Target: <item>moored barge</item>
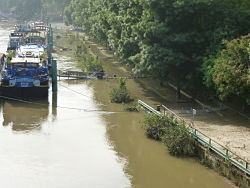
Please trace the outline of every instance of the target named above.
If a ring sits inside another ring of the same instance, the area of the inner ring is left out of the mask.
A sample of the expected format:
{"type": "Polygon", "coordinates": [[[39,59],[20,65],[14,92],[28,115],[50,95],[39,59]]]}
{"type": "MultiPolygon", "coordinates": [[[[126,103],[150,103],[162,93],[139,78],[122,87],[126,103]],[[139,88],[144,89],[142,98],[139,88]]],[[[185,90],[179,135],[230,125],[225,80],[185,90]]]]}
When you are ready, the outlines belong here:
{"type": "Polygon", "coordinates": [[[6,63],[2,69],[0,90],[2,96],[12,97],[33,98],[48,97],[49,81],[48,67],[45,63],[41,62],[40,58],[17,57],[19,58],[13,58],[10,63],[6,63]]]}
{"type": "Polygon", "coordinates": [[[7,57],[1,61],[0,88],[0,95],[6,97],[29,98],[39,98],[48,97],[49,81],[49,75],[48,62],[46,52],[46,45],[47,27],[39,21],[39,24],[35,23],[26,24],[22,24],[16,27],[14,32],[10,36],[10,40],[7,53],[8,53],[7,57]]]}

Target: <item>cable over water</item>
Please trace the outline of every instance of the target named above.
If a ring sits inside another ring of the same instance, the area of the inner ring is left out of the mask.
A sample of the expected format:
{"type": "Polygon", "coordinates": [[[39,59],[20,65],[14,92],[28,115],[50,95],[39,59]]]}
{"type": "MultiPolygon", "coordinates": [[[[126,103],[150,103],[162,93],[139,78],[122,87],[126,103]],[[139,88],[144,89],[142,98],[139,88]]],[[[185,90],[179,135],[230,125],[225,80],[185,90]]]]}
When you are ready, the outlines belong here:
{"type": "MultiPolygon", "coordinates": [[[[25,103],[37,105],[44,106],[49,106],[51,105],[40,103],[34,102],[20,99],[9,97],[4,96],[0,96],[0,98],[14,101],[25,103]]],[[[55,107],[64,109],[79,110],[87,112],[106,112],[102,110],[88,109],[81,108],[69,107],[60,106],[56,105],[55,107]]]]}

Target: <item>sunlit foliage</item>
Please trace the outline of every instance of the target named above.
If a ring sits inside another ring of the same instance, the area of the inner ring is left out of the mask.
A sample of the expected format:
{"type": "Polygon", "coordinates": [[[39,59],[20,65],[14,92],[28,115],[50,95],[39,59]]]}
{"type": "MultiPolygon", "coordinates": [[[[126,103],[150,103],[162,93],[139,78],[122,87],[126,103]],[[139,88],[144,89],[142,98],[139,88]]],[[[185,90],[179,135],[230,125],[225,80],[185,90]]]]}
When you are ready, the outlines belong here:
{"type": "Polygon", "coordinates": [[[134,72],[142,74],[150,75],[161,81],[169,81],[175,83],[178,88],[188,88],[194,95],[204,87],[203,78],[206,70],[202,68],[206,57],[216,54],[224,47],[223,40],[231,40],[240,36],[250,33],[250,25],[249,2],[245,0],[238,1],[234,0],[213,1],[203,0],[128,0],[72,0],[70,4],[66,8],[64,13],[65,23],[69,25],[71,24],[77,27],[81,27],[96,40],[114,50],[116,55],[120,57],[124,63],[128,64],[133,67],[134,72]]]}

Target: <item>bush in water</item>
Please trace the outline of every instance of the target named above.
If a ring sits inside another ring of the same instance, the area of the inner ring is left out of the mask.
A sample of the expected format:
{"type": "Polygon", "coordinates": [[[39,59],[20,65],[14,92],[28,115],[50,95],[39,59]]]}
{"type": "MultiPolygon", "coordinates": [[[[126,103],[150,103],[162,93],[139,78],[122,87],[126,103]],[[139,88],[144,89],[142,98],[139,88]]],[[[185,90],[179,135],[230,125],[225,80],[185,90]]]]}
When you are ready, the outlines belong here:
{"type": "Polygon", "coordinates": [[[125,109],[124,110],[128,112],[138,112],[139,111],[137,107],[137,104],[135,104],[125,107],[125,109]]]}
{"type": "Polygon", "coordinates": [[[147,115],[144,124],[145,124],[146,132],[147,136],[150,138],[157,140],[161,140],[164,135],[166,134],[168,128],[172,126],[170,122],[166,119],[166,116],[158,116],[154,114],[149,114],[151,115],[147,115]]]}
{"type": "Polygon", "coordinates": [[[161,141],[167,146],[170,153],[171,154],[177,156],[195,156],[196,154],[196,144],[194,138],[192,138],[184,124],[181,124],[176,121],[172,116],[166,116],[148,115],[145,120],[146,133],[148,137],[156,140],[161,141]]]}
{"type": "Polygon", "coordinates": [[[171,154],[175,156],[195,156],[196,154],[196,143],[194,139],[188,132],[187,128],[183,125],[178,125],[174,127],[169,128],[167,132],[162,138],[163,143],[167,146],[170,153],[171,154]]]}
{"type": "Polygon", "coordinates": [[[129,92],[126,85],[126,79],[121,78],[120,80],[119,78],[119,87],[117,88],[113,88],[110,93],[111,102],[114,103],[127,103],[133,101],[133,99],[131,99],[129,92]]]}

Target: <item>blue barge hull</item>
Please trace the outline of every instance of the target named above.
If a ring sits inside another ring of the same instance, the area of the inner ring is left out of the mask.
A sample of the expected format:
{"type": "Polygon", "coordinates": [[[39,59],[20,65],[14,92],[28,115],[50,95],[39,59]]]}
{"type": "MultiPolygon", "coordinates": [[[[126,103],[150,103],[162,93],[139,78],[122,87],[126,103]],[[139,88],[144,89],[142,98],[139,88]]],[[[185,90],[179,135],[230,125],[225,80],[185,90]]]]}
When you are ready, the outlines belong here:
{"type": "Polygon", "coordinates": [[[34,87],[28,88],[10,87],[6,87],[0,86],[0,92],[1,96],[17,98],[24,98],[28,99],[33,98],[44,98],[48,97],[48,92],[49,88],[47,87],[34,87]]]}

